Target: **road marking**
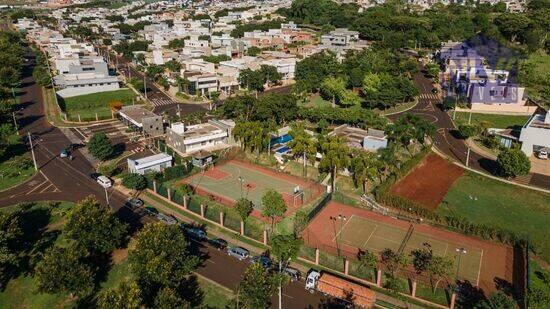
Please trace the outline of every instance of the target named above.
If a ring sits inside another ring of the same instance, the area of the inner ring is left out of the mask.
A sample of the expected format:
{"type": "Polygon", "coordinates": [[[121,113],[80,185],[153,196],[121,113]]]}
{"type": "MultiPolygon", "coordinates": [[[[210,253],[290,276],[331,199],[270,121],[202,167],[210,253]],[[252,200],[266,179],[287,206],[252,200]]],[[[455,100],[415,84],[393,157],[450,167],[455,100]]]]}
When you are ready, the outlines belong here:
{"type": "Polygon", "coordinates": [[[484,251],[482,248],[481,253],[480,260],[478,268],[478,273],[477,277],[476,286],[479,286],[479,281],[481,270],[482,263],[483,259],[483,255],[484,251]]]}
{"type": "Polygon", "coordinates": [[[284,293],[282,295],[288,298],[293,299],[295,298],[291,296],[284,293]]]}
{"type": "Polygon", "coordinates": [[[54,185],[51,183],[49,185],[44,188],[44,189],[39,192],[42,193],[43,193],[48,189],[54,185]]]}

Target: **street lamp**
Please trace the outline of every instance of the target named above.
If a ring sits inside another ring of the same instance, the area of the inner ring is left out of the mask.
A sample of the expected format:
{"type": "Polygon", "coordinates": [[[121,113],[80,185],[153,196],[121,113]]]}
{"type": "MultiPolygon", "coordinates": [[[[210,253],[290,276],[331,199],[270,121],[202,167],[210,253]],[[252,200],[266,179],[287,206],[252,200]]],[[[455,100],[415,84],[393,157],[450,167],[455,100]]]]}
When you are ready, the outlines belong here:
{"type": "Polygon", "coordinates": [[[468,254],[465,248],[461,247],[462,248],[456,248],[455,250],[457,253],[457,266],[456,277],[456,281],[458,281],[458,277],[460,268],[462,255],[468,254]]]}
{"type": "Polygon", "coordinates": [[[347,217],[341,214],[337,215],[339,216],[329,218],[333,221],[334,227],[336,226],[336,221],[339,221],[340,223],[340,230],[339,228],[338,233],[337,235],[336,228],[334,229],[335,235],[335,239],[337,251],[338,256],[340,256],[340,246],[339,244],[341,239],[342,229],[345,221],[346,222],[347,221],[347,217]]]}
{"type": "Polygon", "coordinates": [[[108,192],[106,187],[104,187],[106,200],[107,205],[110,206],[108,192]]]}
{"type": "Polygon", "coordinates": [[[240,196],[242,199],[243,195],[243,185],[244,179],[240,176],[239,175],[238,179],[240,183],[240,196]]]}

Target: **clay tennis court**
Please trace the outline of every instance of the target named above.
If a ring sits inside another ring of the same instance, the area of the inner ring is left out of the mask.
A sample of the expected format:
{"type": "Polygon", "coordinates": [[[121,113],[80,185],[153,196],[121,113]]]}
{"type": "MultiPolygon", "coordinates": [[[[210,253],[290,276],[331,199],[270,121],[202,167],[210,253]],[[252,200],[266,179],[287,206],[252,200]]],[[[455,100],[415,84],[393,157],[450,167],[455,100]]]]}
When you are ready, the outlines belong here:
{"type": "Polygon", "coordinates": [[[451,186],[463,173],[463,169],[458,166],[453,164],[442,158],[434,153],[429,153],[422,162],[407,175],[396,183],[391,189],[390,192],[398,196],[400,196],[415,202],[429,209],[436,209],[440,204],[451,186]]]}
{"type": "Polygon", "coordinates": [[[449,279],[454,279],[458,267],[457,248],[464,248],[466,253],[462,254],[458,274],[459,280],[466,280],[480,287],[486,291],[496,291],[494,279],[499,278],[512,282],[513,250],[507,247],[480,240],[437,228],[424,224],[412,224],[408,221],[400,220],[367,210],[346,205],[331,201],[310,223],[302,235],[305,243],[310,246],[335,255],[339,250],[341,254],[351,259],[355,259],[359,249],[377,253],[387,248],[400,252],[408,256],[411,251],[423,247],[424,242],[430,244],[434,254],[447,257],[454,261],[453,276],[449,279]],[[340,214],[346,220],[338,219],[340,214]]]}
{"type": "Polygon", "coordinates": [[[321,195],[324,190],[323,186],[293,176],[278,172],[253,164],[236,160],[232,160],[213,167],[202,173],[198,173],[182,181],[192,186],[198,194],[208,197],[228,206],[233,206],[238,199],[242,197],[248,199],[253,202],[255,210],[254,214],[258,215],[262,205],[261,200],[267,190],[272,189],[280,193],[283,197],[287,206],[287,214],[293,213],[302,205],[312,200],[321,195]],[[295,193],[296,188],[299,188],[299,192],[295,193]]]}

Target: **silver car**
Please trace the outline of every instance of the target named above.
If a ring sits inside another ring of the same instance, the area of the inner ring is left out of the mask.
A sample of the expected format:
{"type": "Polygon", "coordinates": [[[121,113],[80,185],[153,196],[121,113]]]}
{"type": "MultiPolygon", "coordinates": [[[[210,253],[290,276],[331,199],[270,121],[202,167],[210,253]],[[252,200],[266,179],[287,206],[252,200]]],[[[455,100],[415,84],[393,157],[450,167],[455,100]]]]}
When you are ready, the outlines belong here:
{"type": "Polygon", "coordinates": [[[160,213],[155,216],[162,222],[169,225],[173,225],[178,223],[176,219],[174,217],[160,213]]]}
{"type": "Polygon", "coordinates": [[[248,258],[250,255],[249,251],[247,249],[237,246],[233,247],[229,247],[227,252],[229,256],[232,256],[242,261],[248,258]]]}

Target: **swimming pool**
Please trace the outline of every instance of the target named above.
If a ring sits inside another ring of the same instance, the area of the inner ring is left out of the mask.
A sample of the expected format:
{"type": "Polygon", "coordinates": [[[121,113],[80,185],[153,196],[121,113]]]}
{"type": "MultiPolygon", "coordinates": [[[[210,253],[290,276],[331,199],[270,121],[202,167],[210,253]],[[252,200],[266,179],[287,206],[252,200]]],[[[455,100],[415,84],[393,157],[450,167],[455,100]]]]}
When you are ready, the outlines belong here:
{"type": "Polygon", "coordinates": [[[277,137],[271,139],[270,142],[271,145],[282,144],[286,143],[292,140],[294,138],[288,134],[287,134],[277,137]]]}
{"type": "Polygon", "coordinates": [[[285,146],[283,147],[282,147],[277,150],[276,149],[276,153],[283,154],[285,154],[289,152],[290,150],[290,148],[285,146]]]}

